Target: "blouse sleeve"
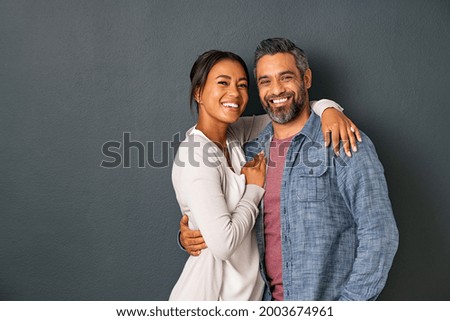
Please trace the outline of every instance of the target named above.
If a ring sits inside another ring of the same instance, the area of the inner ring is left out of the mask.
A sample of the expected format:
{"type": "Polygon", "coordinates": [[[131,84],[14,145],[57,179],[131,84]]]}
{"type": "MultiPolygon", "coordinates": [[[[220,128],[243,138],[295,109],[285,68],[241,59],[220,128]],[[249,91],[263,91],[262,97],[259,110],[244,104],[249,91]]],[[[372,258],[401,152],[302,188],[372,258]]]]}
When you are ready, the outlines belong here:
{"type": "Polygon", "coordinates": [[[338,104],[332,100],[326,99],[322,99],[318,101],[311,101],[311,107],[314,112],[320,117],[321,117],[324,110],[328,108],[334,108],[342,112],[344,109],[338,104]]]}
{"type": "Polygon", "coordinates": [[[190,164],[185,164],[180,178],[179,190],[183,195],[184,202],[188,208],[202,234],[209,249],[216,258],[223,260],[227,260],[233,253],[252,229],[258,214],[258,205],[264,193],[264,189],[256,185],[246,185],[244,195],[234,210],[230,211],[228,208],[224,193],[222,189],[222,172],[223,170],[217,157],[210,157],[206,163],[201,157],[205,155],[204,148],[196,148],[193,159],[196,160],[190,164]]]}
{"type": "MultiPolygon", "coordinates": [[[[271,120],[267,114],[261,114],[263,115],[244,116],[234,123],[230,125],[229,130],[233,137],[243,144],[257,137],[259,134],[267,125],[271,120]]],[[[332,100],[326,99],[322,99],[318,101],[311,101],[311,107],[314,112],[320,117],[325,109],[330,108],[334,108],[342,112],[343,108],[338,104],[332,100]]]]}
{"type": "Polygon", "coordinates": [[[233,138],[237,140],[242,144],[251,140],[257,137],[262,130],[269,124],[271,120],[267,114],[261,114],[263,115],[244,116],[234,123],[230,125],[228,130],[231,134],[233,138]]]}

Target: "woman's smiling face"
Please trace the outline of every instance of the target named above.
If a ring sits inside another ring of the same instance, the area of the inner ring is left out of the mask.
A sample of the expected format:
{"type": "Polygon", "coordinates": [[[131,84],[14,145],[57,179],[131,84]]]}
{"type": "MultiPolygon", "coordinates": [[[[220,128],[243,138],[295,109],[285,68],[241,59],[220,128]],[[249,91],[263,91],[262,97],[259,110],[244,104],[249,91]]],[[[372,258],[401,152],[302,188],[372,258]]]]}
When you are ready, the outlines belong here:
{"type": "Polygon", "coordinates": [[[243,112],[248,102],[248,80],[244,69],[239,62],[227,58],[216,63],[211,69],[207,77],[206,83],[202,90],[198,90],[195,97],[199,106],[199,117],[205,118],[211,121],[217,121],[223,123],[229,124],[237,121],[240,116],[243,112]]]}

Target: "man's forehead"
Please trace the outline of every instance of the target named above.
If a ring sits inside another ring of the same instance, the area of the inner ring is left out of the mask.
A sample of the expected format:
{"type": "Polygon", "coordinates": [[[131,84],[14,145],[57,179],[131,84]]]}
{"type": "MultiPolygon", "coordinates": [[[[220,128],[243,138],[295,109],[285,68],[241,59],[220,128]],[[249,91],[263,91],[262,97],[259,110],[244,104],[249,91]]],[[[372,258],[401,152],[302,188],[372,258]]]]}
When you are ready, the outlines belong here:
{"type": "Polygon", "coordinates": [[[295,59],[293,55],[289,53],[278,53],[274,55],[265,55],[261,57],[258,61],[256,65],[256,72],[259,77],[264,75],[273,74],[277,74],[284,73],[288,71],[296,72],[298,70],[297,68],[295,59]]]}

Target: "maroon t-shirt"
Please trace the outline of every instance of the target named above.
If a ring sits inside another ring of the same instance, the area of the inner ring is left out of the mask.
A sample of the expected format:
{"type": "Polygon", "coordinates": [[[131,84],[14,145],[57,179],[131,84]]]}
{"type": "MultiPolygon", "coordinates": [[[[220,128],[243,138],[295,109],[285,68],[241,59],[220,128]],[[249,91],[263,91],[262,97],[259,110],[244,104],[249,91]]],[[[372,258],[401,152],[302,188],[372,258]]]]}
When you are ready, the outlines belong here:
{"type": "Polygon", "coordinates": [[[282,260],[281,236],[280,215],[280,197],[282,177],[285,164],[286,155],[293,136],[283,139],[279,139],[273,138],[270,149],[270,159],[266,179],[266,189],[264,197],[264,223],[265,245],[265,260],[266,272],[272,293],[273,300],[283,300],[282,260]]]}

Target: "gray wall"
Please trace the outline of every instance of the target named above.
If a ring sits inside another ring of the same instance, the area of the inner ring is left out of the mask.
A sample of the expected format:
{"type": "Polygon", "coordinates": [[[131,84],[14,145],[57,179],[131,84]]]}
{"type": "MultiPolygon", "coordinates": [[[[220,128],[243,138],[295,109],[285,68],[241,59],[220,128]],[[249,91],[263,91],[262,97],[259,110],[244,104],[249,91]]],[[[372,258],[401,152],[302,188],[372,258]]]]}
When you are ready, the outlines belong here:
{"type": "MultiPolygon", "coordinates": [[[[155,141],[155,160],[160,160],[162,141],[171,141],[177,132],[183,132],[196,121],[188,109],[189,70],[197,55],[212,47],[240,53],[252,69],[252,53],[259,40],[279,35],[292,39],[309,54],[313,73],[312,98],[332,98],[344,106],[348,115],[373,139],[385,168],[396,219],[401,233],[400,247],[381,300],[450,300],[450,220],[449,216],[450,160],[448,136],[450,89],[450,4],[446,1],[230,1],[0,1],[0,300],[166,300],[187,256],[177,248],[176,237],[180,213],[172,190],[169,166],[138,168],[137,147],[132,150],[130,168],[101,169],[102,151],[102,144],[113,139],[122,143],[122,132],[129,132],[133,141],[155,141]]],[[[262,113],[253,84],[247,114],[262,113]]]]}

